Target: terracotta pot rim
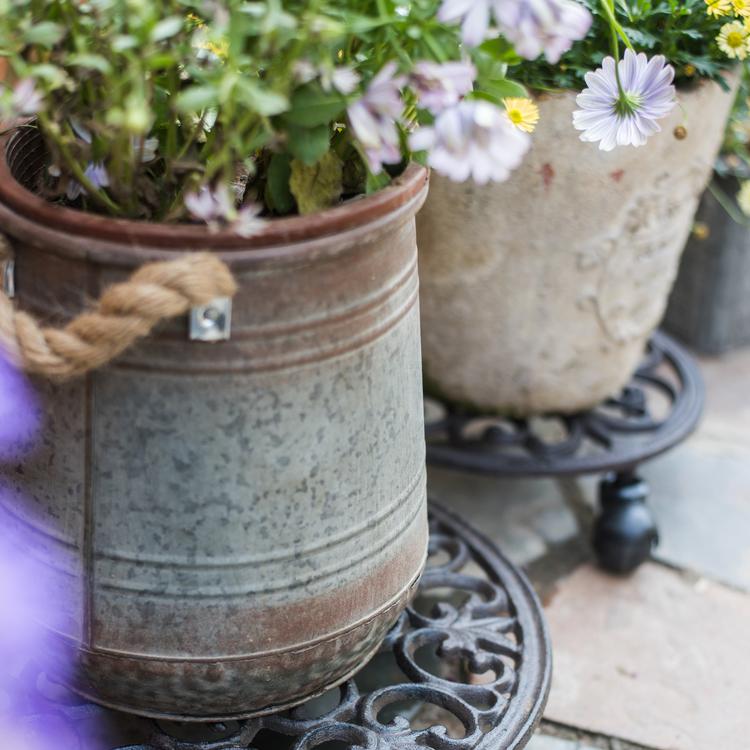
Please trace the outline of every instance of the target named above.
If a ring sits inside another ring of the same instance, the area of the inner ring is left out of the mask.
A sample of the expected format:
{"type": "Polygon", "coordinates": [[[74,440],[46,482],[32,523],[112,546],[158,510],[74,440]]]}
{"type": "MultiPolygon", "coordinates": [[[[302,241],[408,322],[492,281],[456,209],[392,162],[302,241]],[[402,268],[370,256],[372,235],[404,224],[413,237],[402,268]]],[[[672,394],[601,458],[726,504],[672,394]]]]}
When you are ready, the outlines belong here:
{"type": "Polygon", "coordinates": [[[274,219],[261,231],[247,239],[229,231],[210,232],[205,226],[184,224],[171,224],[115,218],[81,211],[50,203],[21,185],[12,175],[7,158],[7,150],[20,129],[16,128],[0,137],[0,202],[19,216],[66,234],[113,243],[157,247],[164,250],[184,251],[191,249],[238,251],[266,248],[334,235],[380,219],[408,204],[422,192],[429,178],[428,169],[411,162],[399,177],[395,178],[390,185],[371,195],[355,198],[340,205],[315,214],[274,219]]]}

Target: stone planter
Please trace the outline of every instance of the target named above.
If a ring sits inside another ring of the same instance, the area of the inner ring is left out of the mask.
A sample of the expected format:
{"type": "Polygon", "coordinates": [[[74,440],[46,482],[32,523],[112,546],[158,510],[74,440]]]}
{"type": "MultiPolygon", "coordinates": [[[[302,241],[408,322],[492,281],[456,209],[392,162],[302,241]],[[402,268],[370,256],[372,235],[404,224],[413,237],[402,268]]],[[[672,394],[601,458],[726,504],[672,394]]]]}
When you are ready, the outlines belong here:
{"type": "Polygon", "coordinates": [[[114,220],[48,205],[12,178],[31,185],[45,158],[36,138],[14,135],[0,165],[0,225],[15,249],[17,305],[45,319],[66,319],[144,262],[208,247],[228,263],[238,283],[230,341],[210,344],[187,340],[185,320],[169,323],[109,366],[63,386],[37,381],[46,414],[42,445],[32,457],[3,472],[0,533],[18,536],[53,569],[53,585],[69,594],[56,646],[57,657],[76,661],[71,688],[102,704],[139,714],[198,720],[257,715],[295,704],[344,680],[373,654],[412,593],[425,561],[427,542],[424,445],[414,216],[427,194],[427,171],[413,165],[394,185],[377,194],[321,214],[277,220],[252,240],[187,226],[164,226],[114,220]]]}
{"type": "MultiPolygon", "coordinates": [[[[750,226],[734,221],[711,193],[707,191],[704,195],[695,220],[704,224],[709,229],[705,236],[693,234],[688,242],[667,309],[664,322],[665,329],[682,339],[693,348],[706,354],[719,355],[741,346],[750,345],[750,226]]],[[[739,188],[738,181],[733,178],[714,178],[731,201],[739,188]]]]}
{"type": "Polygon", "coordinates": [[[446,398],[492,410],[522,415],[549,411],[570,412],[592,406],[621,388],[637,365],[648,337],[661,319],[697,204],[709,175],[733,98],[716,84],[707,83],[679,93],[680,106],[661,122],[662,131],[641,148],[624,147],[608,153],[581,141],[571,122],[576,99],[573,91],[539,98],[541,117],[529,156],[506,183],[483,186],[453,183],[435,174],[428,201],[417,219],[420,256],[423,360],[427,388],[446,398]],[[686,138],[675,137],[675,127],[686,126],[686,138]]]}

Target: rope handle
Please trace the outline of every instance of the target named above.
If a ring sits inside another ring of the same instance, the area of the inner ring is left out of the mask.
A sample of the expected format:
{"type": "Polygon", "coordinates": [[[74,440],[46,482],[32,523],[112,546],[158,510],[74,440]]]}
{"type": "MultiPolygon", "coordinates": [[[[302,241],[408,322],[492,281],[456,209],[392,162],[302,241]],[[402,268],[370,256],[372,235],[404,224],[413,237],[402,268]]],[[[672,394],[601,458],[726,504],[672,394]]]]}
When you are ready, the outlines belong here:
{"type": "MultiPolygon", "coordinates": [[[[238,289],[229,268],[220,259],[206,252],[188,254],[171,261],[149,263],[134,272],[128,280],[108,287],[91,310],[79,315],[62,328],[44,327],[30,315],[16,309],[5,291],[0,290],[0,346],[13,363],[28,373],[42,375],[52,379],[63,380],[80,375],[105,365],[149,333],[160,321],[185,314],[193,307],[207,304],[217,297],[232,297],[238,289]]],[[[10,246],[7,239],[0,232],[0,258],[8,257],[10,246]]]]}

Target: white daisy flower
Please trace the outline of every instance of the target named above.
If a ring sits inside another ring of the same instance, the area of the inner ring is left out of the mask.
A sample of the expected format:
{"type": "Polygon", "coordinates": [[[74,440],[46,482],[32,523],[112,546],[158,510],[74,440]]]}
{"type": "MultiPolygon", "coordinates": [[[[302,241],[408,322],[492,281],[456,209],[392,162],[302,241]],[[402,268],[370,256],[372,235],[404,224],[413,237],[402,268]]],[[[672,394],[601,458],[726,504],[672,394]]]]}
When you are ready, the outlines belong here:
{"type": "Polygon", "coordinates": [[[610,151],[616,146],[630,145],[643,146],[649,137],[661,129],[656,121],[668,114],[675,105],[674,70],[661,55],[648,59],[644,53],[636,54],[628,48],[615,69],[614,57],[607,57],[596,71],[587,73],[585,77],[587,88],[577,96],[576,101],[580,108],[573,113],[573,123],[576,129],[581,130],[581,140],[589,142],[599,142],[599,149],[610,151]],[[617,77],[619,71],[620,86],[617,77]]]}

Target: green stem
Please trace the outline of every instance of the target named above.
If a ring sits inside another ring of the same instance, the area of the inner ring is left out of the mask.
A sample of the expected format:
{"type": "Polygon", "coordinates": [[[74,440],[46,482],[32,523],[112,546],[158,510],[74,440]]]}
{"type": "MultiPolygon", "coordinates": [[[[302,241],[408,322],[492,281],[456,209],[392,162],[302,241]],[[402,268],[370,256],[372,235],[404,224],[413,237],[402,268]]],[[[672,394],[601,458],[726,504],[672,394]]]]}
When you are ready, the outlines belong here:
{"type": "Polygon", "coordinates": [[[444,52],[437,43],[433,36],[428,31],[424,30],[423,35],[424,40],[437,61],[443,64],[447,59],[444,52]]]}
{"type": "Polygon", "coordinates": [[[714,179],[708,184],[708,190],[733,221],[742,226],[750,226],[750,220],[736,209],[734,202],[716,182],[714,179]]]}
{"type": "MultiPolygon", "coordinates": [[[[616,19],[614,12],[614,0],[601,0],[601,5],[603,9],[610,28],[610,39],[612,52],[615,63],[615,75],[618,89],[621,99],[625,101],[626,95],[621,80],[619,70],[619,62],[620,58],[619,47],[619,39],[618,28],[621,29],[616,19]]],[[[624,34],[622,35],[627,45],[632,49],[632,47],[624,34]]]]}
{"type": "MultiPolygon", "coordinates": [[[[406,51],[400,43],[397,35],[392,26],[392,19],[389,24],[385,26],[385,31],[388,38],[400,59],[409,68],[413,67],[411,59],[406,51]]],[[[377,7],[380,18],[384,21],[390,19],[390,15],[386,6],[385,0],[377,0],[377,7]]]]}
{"type": "Polygon", "coordinates": [[[108,195],[93,184],[85,174],[80,165],[70,152],[64,140],[56,134],[45,117],[40,113],[37,117],[45,136],[54,142],[60,154],[71,173],[87,192],[89,198],[114,215],[122,215],[122,210],[108,195]]]}
{"type": "Polygon", "coordinates": [[[632,51],[635,52],[634,47],[625,33],[620,23],[617,21],[615,13],[614,0],[601,0],[601,5],[612,34],[617,38],[621,39],[624,44],[632,51]]]}

